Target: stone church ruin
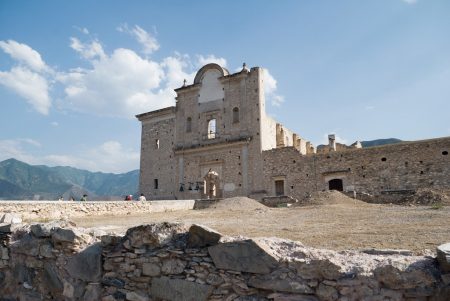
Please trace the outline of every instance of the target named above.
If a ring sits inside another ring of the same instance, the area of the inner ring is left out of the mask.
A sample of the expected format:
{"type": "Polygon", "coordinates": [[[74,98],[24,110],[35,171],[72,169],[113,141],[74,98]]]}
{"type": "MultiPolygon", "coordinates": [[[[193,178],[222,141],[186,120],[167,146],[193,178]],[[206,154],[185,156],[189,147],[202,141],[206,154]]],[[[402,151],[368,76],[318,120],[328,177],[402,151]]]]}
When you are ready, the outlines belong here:
{"type": "Polygon", "coordinates": [[[263,69],[258,67],[248,69],[244,66],[240,72],[231,74],[228,70],[216,64],[207,64],[197,72],[193,84],[183,86],[175,90],[177,94],[175,106],[145,113],[135,116],[142,122],[140,181],[140,190],[152,199],[191,199],[247,196],[258,199],[276,196],[289,196],[301,200],[315,191],[336,190],[364,195],[392,195],[409,193],[421,188],[449,189],[450,185],[450,137],[364,148],[357,142],[349,146],[335,142],[335,135],[329,135],[329,144],[315,148],[311,143],[267,115],[265,109],[263,69]]]}

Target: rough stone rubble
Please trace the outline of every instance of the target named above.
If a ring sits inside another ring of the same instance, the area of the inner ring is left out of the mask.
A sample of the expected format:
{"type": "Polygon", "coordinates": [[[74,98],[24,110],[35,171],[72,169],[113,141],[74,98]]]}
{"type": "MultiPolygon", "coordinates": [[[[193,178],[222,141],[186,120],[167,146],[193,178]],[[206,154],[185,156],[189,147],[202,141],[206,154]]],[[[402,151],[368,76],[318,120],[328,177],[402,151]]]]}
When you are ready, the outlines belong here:
{"type": "Polygon", "coordinates": [[[439,246],[437,258],[405,255],[403,251],[371,250],[370,254],[354,251],[338,252],[307,247],[298,242],[275,238],[252,239],[225,237],[213,230],[200,225],[192,225],[189,229],[183,224],[165,223],[144,225],[128,229],[125,235],[108,234],[97,230],[76,228],[67,222],[53,222],[29,225],[5,223],[0,226],[0,300],[68,300],[103,301],[126,300],[134,301],[167,300],[255,300],[296,301],[339,300],[450,300],[450,244],[439,246]]]}

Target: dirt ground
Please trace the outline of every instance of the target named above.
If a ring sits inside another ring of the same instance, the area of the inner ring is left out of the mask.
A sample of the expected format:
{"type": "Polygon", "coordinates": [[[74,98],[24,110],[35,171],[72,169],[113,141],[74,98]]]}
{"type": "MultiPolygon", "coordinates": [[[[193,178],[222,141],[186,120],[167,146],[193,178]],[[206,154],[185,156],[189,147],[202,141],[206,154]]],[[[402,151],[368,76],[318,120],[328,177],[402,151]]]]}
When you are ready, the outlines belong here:
{"type": "Polygon", "coordinates": [[[121,217],[114,217],[108,216],[77,219],[73,219],[77,226],[88,227],[102,227],[113,230],[123,229],[145,223],[150,223],[166,221],[173,222],[180,222],[188,224],[197,223],[206,225],[226,235],[252,237],[269,237],[274,236],[299,241],[308,246],[337,250],[379,248],[404,249],[412,250],[417,254],[428,254],[439,245],[450,241],[450,206],[435,207],[425,206],[409,206],[370,204],[348,198],[336,193],[336,195],[320,195],[321,201],[288,208],[268,208],[253,200],[246,198],[235,198],[223,200],[214,206],[207,209],[146,214],[132,214],[121,217]]]}

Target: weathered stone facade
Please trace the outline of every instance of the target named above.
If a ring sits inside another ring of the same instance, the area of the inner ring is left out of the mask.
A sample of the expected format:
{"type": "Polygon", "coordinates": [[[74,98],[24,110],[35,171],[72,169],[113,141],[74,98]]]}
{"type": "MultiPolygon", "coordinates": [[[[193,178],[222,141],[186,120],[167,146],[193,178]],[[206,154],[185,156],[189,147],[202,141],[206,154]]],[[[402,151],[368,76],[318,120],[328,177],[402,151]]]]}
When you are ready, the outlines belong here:
{"type": "Polygon", "coordinates": [[[439,247],[437,258],[411,255],[404,251],[386,250],[372,250],[365,252],[350,251],[338,252],[307,247],[298,242],[274,238],[247,239],[226,237],[204,226],[192,225],[189,229],[184,225],[167,223],[144,225],[128,229],[125,235],[116,235],[80,228],[75,228],[61,222],[43,224],[21,225],[8,224],[0,229],[0,299],[29,301],[40,300],[95,301],[142,301],[161,300],[178,301],[187,300],[204,301],[209,300],[302,301],[417,300],[446,301],[450,295],[449,252],[448,243],[439,247]]]}
{"type": "Polygon", "coordinates": [[[448,189],[450,185],[450,156],[446,155],[450,149],[450,138],[441,138],[414,142],[410,142],[376,147],[356,149],[349,149],[344,151],[304,156],[291,147],[267,151],[263,152],[265,186],[269,188],[269,193],[275,194],[274,179],[284,179],[285,194],[300,199],[315,191],[329,190],[331,181],[341,181],[343,191],[354,191],[358,193],[369,193],[373,195],[401,193],[415,190],[419,188],[427,188],[448,189]]]}
{"type": "Polygon", "coordinates": [[[263,70],[257,66],[249,70],[244,66],[241,71],[233,74],[216,64],[208,64],[199,70],[192,85],[185,85],[177,90],[176,106],[142,114],[136,116],[142,123],[142,132],[140,190],[151,199],[191,199],[242,196],[248,196],[259,199],[269,196],[285,195],[300,199],[315,191],[333,189],[363,193],[377,194],[417,189],[423,187],[450,188],[450,138],[437,139],[364,149],[359,142],[346,146],[335,142],[334,135],[330,135],[330,144],[316,152],[312,144],[266,115],[265,106],[263,70]]]}

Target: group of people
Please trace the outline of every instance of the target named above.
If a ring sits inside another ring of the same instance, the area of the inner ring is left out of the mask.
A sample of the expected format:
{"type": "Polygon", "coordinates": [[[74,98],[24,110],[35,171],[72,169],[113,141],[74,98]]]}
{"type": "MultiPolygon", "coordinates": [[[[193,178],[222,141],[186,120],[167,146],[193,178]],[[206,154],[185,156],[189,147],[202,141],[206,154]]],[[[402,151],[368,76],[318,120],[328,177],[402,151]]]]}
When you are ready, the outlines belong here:
{"type": "MultiPolygon", "coordinates": [[[[137,200],[138,201],[145,202],[146,200],[145,194],[141,193],[137,200]]],[[[88,201],[88,197],[87,194],[84,194],[80,199],[79,201],[81,202],[85,202],[88,201]]],[[[132,197],[132,195],[128,195],[125,197],[125,201],[129,201],[133,200],[132,197]]],[[[60,201],[64,201],[64,200],[63,196],[60,196],[58,200],[60,201]]],[[[72,196],[71,198],[70,196],[69,201],[75,201],[75,200],[72,196]]]]}
{"type": "MultiPolygon", "coordinates": [[[[146,198],[144,194],[142,193],[141,193],[137,200],[138,201],[145,202],[146,200],[146,198]]],[[[129,201],[133,200],[132,195],[128,195],[125,197],[125,201],[129,201]]]]}

